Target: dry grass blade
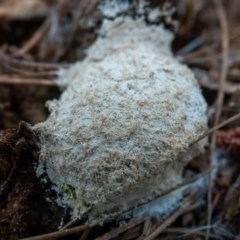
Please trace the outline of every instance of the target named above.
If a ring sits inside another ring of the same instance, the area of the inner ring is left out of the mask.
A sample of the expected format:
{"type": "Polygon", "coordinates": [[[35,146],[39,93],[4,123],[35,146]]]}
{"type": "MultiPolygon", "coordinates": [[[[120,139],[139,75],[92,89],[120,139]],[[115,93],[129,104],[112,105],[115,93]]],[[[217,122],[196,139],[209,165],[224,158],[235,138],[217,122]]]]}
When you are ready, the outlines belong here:
{"type": "MultiPolygon", "coordinates": [[[[145,223],[143,228],[142,235],[137,238],[137,240],[145,240],[148,235],[150,235],[151,229],[153,229],[155,230],[152,230],[152,232],[156,230],[154,229],[158,228],[162,225],[163,220],[160,220],[160,224],[159,225],[159,221],[154,225],[151,227],[152,222],[148,219],[145,223]],[[155,225],[157,227],[155,228],[155,225]]],[[[186,209],[186,211],[184,213],[192,211],[195,209],[199,208],[202,204],[203,203],[197,203],[193,205],[192,205],[186,209]]],[[[167,229],[163,230],[163,232],[168,232],[169,227],[168,229],[167,227],[167,229]]]]}
{"type": "Polygon", "coordinates": [[[189,207],[191,207],[192,204],[194,200],[194,196],[193,198],[194,193],[192,194],[186,198],[182,204],[182,206],[176,211],[165,221],[154,231],[148,236],[144,239],[147,240],[152,240],[154,239],[161,233],[171,224],[180,216],[187,211],[189,207]]]}
{"type": "Polygon", "coordinates": [[[55,239],[72,235],[73,234],[79,233],[84,231],[94,226],[88,225],[82,225],[80,226],[74,227],[69,229],[63,230],[58,231],[46,234],[40,235],[33,237],[32,237],[21,239],[19,240],[44,240],[55,239]]]}
{"type": "Polygon", "coordinates": [[[0,84],[15,85],[36,85],[40,86],[55,87],[56,85],[56,83],[54,81],[45,79],[38,79],[26,78],[14,77],[4,76],[0,76],[0,84]]]}
{"type": "Polygon", "coordinates": [[[150,227],[151,229],[151,224],[152,224],[150,220],[151,219],[147,219],[144,224],[142,232],[142,235],[137,238],[137,240],[144,240],[145,238],[149,233],[150,227]]]}
{"type": "Polygon", "coordinates": [[[33,47],[37,45],[37,44],[43,37],[49,27],[49,22],[48,20],[44,20],[46,21],[41,25],[39,29],[37,29],[33,35],[31,37],[18,52],[17,54],[21,56],[25,54],[30,51],[33,47]]]}
{"type": "Polygon", "coordinates": [[[209,130],[201,136],[196,140],[192,142],[189,146],[190,147],[199,141],[200,141],[204,138],[208,136],[217,130],[226,125],[230,123],[236,121],[234,120],[240,119],[240,113],[237,114],[229,118],[221,123],[218,124],[209,130]]]}
{"type": "MultiPolygon", "coordinates": [[[[164,232],[173,233],[182,233],[181,237],[187,237],[192,235],[205,236],[206,236],[206,233],[205,233],[207,229],[212,228],[208,226],[202,226],[204,227],[199,227],[191,229],[185,228],[169,228],[164,231],[164,232]]],[[[219,237],[214,234],[209,234],[209,238],[210,237],[214,239],[223,239],[219,237]]]]}
{"type": "Polygon", "coordinates": [[[227,75],[228,67],[229,44],[228,30],[228,26],[226,14],[221,0],[213,0],[216,7],[216,9],[219,20],[221,26],[222,50],[222,62],[220,78],[220,86],[217,98],[216,107],[216,112],[214,121],[214,125],[218,125],[220,117],[222,111],[222,107],[224,95],[224,89],[227,75]]]}
{"type": "Polygon", "coordinates": [[[69,67],[69,64],[61,64],[47,63],[43,63],[31,61],[21,60],[14,58],[5,53],[1,52],[0,55],[0,59],[2,63],[5,63],[9,65],[21,68],[34,69],[55,71],[59,69],[60,68],[69,67]]]}
{"type": "MultiPolygon", "coordinates": [[[[222,56],[222,63],[220,77],[220,85],[217,98],[216,105],[216,111],[214,121],[214,125],[217,125],[219,122],[222,110],[223,101],[224,97],[224,89],[227,75],[228,67],[229,42],[228,29],[228,25],[226,13],[223,4],[221,0],[213,0],[216,10],[220,25],[221,29],[221,34],[222,56]]],[[[212,173],[210,173],[209,176],[208,202],[207,219],[207,225],[211,225],[212,211],[212,173]]],[[[216,144],[216,132],[214,132],[212,136],[211,147],[211,152],[213,152],[215,148],[216,144]]],[[[209,229],[206,236],[206,239],[208,239],[208,234],[210,231],[209,229]]],[[[211,165],[212,167],[213,163],[211,160],[211,165]]]]}
{"type": "Polygon", "coordinates": [[[22,76],[23,77],[40,78],[48,78],[52,79],[56,77],[56,71],[40,71],[36,72],[27,70],[28,69],[23,69],[9,65],[3,62],[2,61],[2,66],[4,67],[6,71],[14,74],[18,74],[22,76]]]}
{"type": "Polygon", "coordinates": [[[128,225],[121,226],[107,233],[102,236],[95,239],[96,240],[110,240],[116,237],[120,234],[140,224],[147,219],[147,216],[143,216],[143,217],[137,219],[131,220],[131,221],[126,224],[128,225]]]}

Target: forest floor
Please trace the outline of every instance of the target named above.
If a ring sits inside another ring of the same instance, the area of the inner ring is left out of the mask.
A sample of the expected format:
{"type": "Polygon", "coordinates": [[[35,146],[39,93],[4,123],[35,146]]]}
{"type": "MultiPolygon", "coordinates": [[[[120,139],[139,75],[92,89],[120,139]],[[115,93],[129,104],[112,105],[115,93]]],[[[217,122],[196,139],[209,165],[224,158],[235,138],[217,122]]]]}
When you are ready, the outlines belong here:
{"type": "MultiPolygon", "coordinates": [[[[89,1],[63,0],[0,0],[0,240],[23,239],[95,239],[102,240],[117,239],[122,240],[139,239],[240,239],[240,233],[240,164],[240,117],[208,135],[208,145],[203,153],[189,163],[186,169],[190,169],[199,175],[210,174],[211,178],[202,201],[193,201],[194,198],[186,198],[181,208],[159,219],[151,219],[147,216],[127,221],[123,224],[113,220],[100,226],[91,226],[82,221],[70,222],[67,210],[60,208],[48,199],[54,199],[54,193],[50,191],[47,184],[43,185],[35,176],[34,167],[38,159],[38,150],[35,144],[37,138],[26,123],[35,124],[43,121],[49,116],[45,104],[47,100],[60,97],[61,92],[53,81],[59,68],[65,67],[84,58],[86,48],[92,44],[96,38],[98,29],[101,25],[102,17],[98,9],[98,0],[89,1]],[[59,227],[61,222],[64,226],[68,222],[67,231],[59,227]],[[212,173],[217,164],[217,170],[212,173]]],[[[209,107],[209,129],[239,113],[240,105],[240,2],[236,0],[229,1],[213,0],[194,1],[190,0],[178,1],[170,0],[176,10],[171,21],[165,15],[162,20],[166,27],[177,32],[172,48],[177,58],[189,66],[195,74],[209,107]]],[[[158,7],[162,9],[165,1],[151,0],[151,7],[158,7]]]]}

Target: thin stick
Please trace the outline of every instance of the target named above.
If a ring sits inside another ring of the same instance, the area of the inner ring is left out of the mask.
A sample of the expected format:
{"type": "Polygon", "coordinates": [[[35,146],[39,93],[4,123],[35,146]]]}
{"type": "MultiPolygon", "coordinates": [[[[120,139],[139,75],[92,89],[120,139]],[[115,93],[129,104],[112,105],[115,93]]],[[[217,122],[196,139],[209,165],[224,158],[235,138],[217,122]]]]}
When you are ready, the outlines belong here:
{"type": "Polygon", "coordinates": [[[100,237],[99,237],[94,240],[108,240],[112,239],[116,237],[120,234],[134,227],[139,224],[140,224],[145,220],[146,220],[147,217],[145,216],[142,217],[137,219],[135,219],[131,221],[126,225],[116,228],[100,237]]]}
{"type": "Polygon", "coordinates": [[[2,61],[2,66],[9,72],[15,74],[13,73],[21,75],[23,77],[40,78],[52,78],[56,77],[57,73],[56,71],[40,71],[36,72],[27,70],[23,70],[22,68],[15,67],[11,65],[7,64],[3,62],[2,61]]]}
{"type": "Polygon", "coordinates": [[[208,136],[212,133],[224,126],[230,123],[236,121],[234,120],[240,119],[240,113],[237,114],[229,118],[221,123],[218,124],[209,130],[201,136],[196,140],[191,143],[190,143],[189,147],[193,146],[194,144],[198,142],[204,138],[208,136]]]}
{"type": "Polygon", "coordinates": [[[30,68],[50,70],[57,70],[60,68],[66,68],[70,66],[72,64],[62,64],[46,63],[30,61],[22,60],[17,59],[4,53],[0,53],[0,60],[16,66],[30,68]]]}
{"type": "Polygon", "coordinates": [[[148,235],[151,225],[151,223],[150,219],[147,219],[144,224],[142,234],[135,240],[144,240],[147,235],[148,235]]]}
{"type": "Polygon", "coordinates": [[[61,228],[60,230],[64,230],[68,228],[76,222],[76,218],[75,220],[72,220],[70,221],[61,228]]]}
{"type": "Polygon", "coordinates": [[[55,239],[67,236],[85,231],[85,230],[90,228],[94,226],[88,225],[82,225],[80,226],[74,227],[69,229],[63,230],[58,231],[46,234],[36,236],[22,239],[19,240],[44,240],[55,239]]]}
{"type": "Polygon", "coordinates": [[[222,62],[220,78],[220,86],[217,98],[215,120],[214,125],[218,125],[222,110],[222,106],[224,97],[224,89],[227,75],[228,67],[228,63],[229,45],[228,30],[228,26],[226,14],[221,0],[213,0],[216,8],[217,13],[221,27],[222,49],[222,62]]]}
{"type": "Polygon", "coordinates": [[[83,233],[80,239],[78,240],[86,240],[91,230],[91,228],[87,229],[83,232],[83,233]]]}
{"type": "MultiPolygon", "coordinates": [[[[182,228],[168,228],[163,232],[170,233],[181,233],[184,235],[181,235],[182,238],[193,235],[206,236],[205,230],[206,231],[209,227],[210,229],[213,228],[208,226],[205,226],[201,227],[192,229],[182,228]]],[[[209,237],[216,239],[223,239],[221,238],[220,238],[214,234],[210,234],[209,237]]]]}
{"type": "Polygon", "coordinates": [[[177,55],[179,55],[183,56],[191,52],[195,49],[197,48],[204,43],[204,39],[203,36],[198,36],[198,37],[194,39],[194,40],[190,42],[182,48],[177,52],[177,55]]]}
{"type": "MultiPolygon", "coordinates": [[[[222,3],[222,0],[213,0],[213,2],[215,6],[221,29],[221,35],[222,57],[222,63],[220,77],[220,83],[216,104],[216,111],[214,121],[214,126],[218,124],[220,119],[224,97],[224,89],[227,75],[228,67],[229,42],[228,29],[228,25],[226,13],[224,7],[222,3]]],[[[212,216],[212,188],[213,184],[212,179],[212,171],[209,175],[209,180],[208,199],[207,220],[207,225],[211,226],[212,216]]],[[[214,150],[216,145],[216,132],[213,132],[211,144],[211,152],[212,154],[214,150]]],[[[210,229],[207,230],[206,240],[208,240],[208,234],[210,233],[210,229]]],[[[211,167],[213,166],[213,162],[211,159],[210,165],[211,163],[211,167]]]]}
{"type": "Polygon", "coordinates": [[[17,54],[22,56],[23,55],[30,51],[43,37],[47,30],[49,26],[49,19],[45,20],[43,24],[38,28],[30,38],[18,52],[17,54]]]}
{"type": "Polygon", "coordinates": [[[57,86],[55,82],[51,80],[41,79],[36,79],[24,78],[14,77],[0,76],[0,84],[15,85],[36,85],[40,86],[55,87],[57,86]]]}
{"type": "Polygon", "coordinates": [[[152,240],[154,239],[162,232],[172,223],[188,209],[188,207],[190,207],[193,201],[193,196],[191,195],[188,197],[187,197],[180,208],[175,212],[153,232],[147,237],[146,236],[145,240],[152,240]]]}

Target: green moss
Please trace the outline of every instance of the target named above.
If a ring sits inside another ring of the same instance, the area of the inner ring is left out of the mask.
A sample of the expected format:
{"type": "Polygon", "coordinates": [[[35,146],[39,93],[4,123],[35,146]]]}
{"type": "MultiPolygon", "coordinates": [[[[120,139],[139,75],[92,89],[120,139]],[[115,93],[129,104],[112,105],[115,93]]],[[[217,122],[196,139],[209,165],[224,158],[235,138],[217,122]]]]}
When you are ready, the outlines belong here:
{"type": "Polygon", "coordinates": [[[80,199],[77,198],[76,191],[74,187],[68,184],[64,183],[63,182],[60,186],[60,189],[66,194],[69,199],[74,205],[75,207],[80,213],[82,215],[89,211],[91,208],[91,206],[86,204],[80,199]]]}
{"type": "Polygon", "coordinates": [[[68,199],[75,200],[77,199],[75,189],[74,187],[68,184],[64,183],[63,182],[60,186],[61,190],[70,198],[68,199]]]}

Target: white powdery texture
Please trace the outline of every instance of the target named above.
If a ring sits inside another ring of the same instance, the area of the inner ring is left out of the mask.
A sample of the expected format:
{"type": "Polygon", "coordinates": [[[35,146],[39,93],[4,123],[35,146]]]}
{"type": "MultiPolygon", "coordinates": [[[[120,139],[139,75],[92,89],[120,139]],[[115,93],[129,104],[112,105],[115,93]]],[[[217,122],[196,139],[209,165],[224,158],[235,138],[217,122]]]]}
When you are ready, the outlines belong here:
{"type": "MultiPolygon", "coordinates": [[[[105,21],[98,39],[88,52],[88,57],[82,62],[75,64],[68,70],[62,70],[57,83],[66,86],[66,90],[62,93],[60,100],[48,103],[51,113],[46,122],[38,124],[35,128],[39,134],[41,142],[40,163],[38,169],[38,174],[46,171],[51,181],[56,185],[56,189],[60,195],[58,200],[60,205],[72,207],[73,218],[80,217],[87,212],[90,221],[94,222],[103,220],[120,212],[128,211],[159,196],[168,189],[182,180],[182,171],[185,164],[202,150],[204,142],[199,142],[189,149],[188,145],[205,131],[207,126],[206,105],[198,85],[191,71],[171,56],[170,47],[172,35],[161,26],[147,26],[142,19],[134,20],[128,18],[111,21],[105,21]]],[[[173,195],[174,200],[168,201],[172,203],[179,198],[173,195]]],[[[166,208],[166,203],[162,205],[166,208]]]]}

